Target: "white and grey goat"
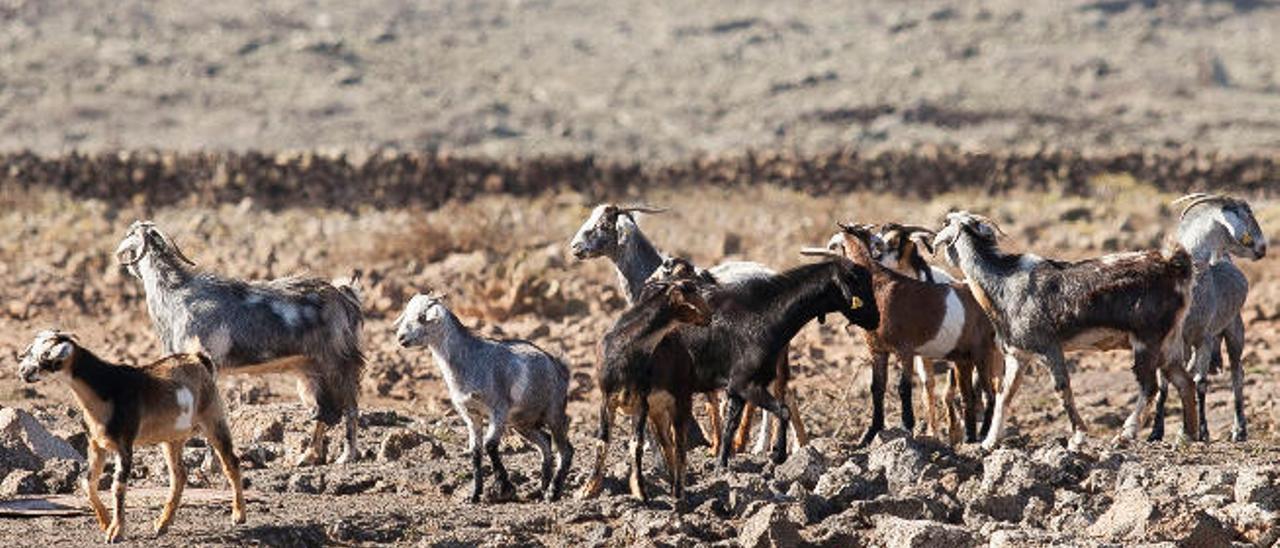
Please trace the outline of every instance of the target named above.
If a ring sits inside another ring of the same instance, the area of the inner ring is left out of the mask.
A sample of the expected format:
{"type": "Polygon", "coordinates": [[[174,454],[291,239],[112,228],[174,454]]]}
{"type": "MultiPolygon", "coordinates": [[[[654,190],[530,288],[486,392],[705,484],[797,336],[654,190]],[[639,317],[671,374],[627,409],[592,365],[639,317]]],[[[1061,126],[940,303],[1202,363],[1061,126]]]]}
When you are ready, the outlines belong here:
{"type": "MultiPolygon", "coordinates": [[[[1184,324],[1183,337],[1188,357],[1187,367],[1196,381],[1201,439],[1207,441],[1209,436],[1205,405],[1209,373],[1221,359],[1221,343],[1225,340],[1231,375],[1234,403],[1234,422],[1231,437],[1232,441],[1246,441],[1247,425],[1244,410],[1242,355],[1245,331],[1241,313],[1249,288],[1248,280],[1231,259],[1232,255],[1252,260],[1265,258],[1267,241],[1248,203],[1232,197],[1208,194],[1191,194],[1178,199],[1174,203],[1185,203],[1177,230],[1178,241],[1189,251],[1198,265],[1190,311],[1184,324]]],[[[1156,406],[1155,420],[1150,439],[1157,440],[1163,437],[1167,380],[1162,379],[1156,406]]]]}
{"type": "Polygon", "coordinates": [[[143,282],[149,315],[167,353],[183,352],[194,343],[208,353],[221,372],[255,374],[259,373],[290,372],[298,376],[299,397],[312,409],[315,424],[309,446],[298,463],[323,463],[326,459],[326,429],[344,420],[346,445],[337,462],[343,463],[360,457],[356,446],[359,384],[365,359],[361,349],[360,334],[363,318],[356,288],[316,278],[294,277],[265,281],[245,281],[200,271],[152,221],[135,221],[116,250],[117,260],[143,282]]]}
{"type": "Polygon", "coordinates": [[[445,380],[453,406],[461,416],[468,430],[468,451],[472,459],[474,481],[470,501],[479,502],[483,488],[482,453],[488,453],[498,485],[495,500],[505,500],[514,495],[514,488],[499,457],[500,438],[508,426],[538,448],[542,456],[541,489],[546,500],[553,501],[560,497],[575,452],[568,438],[569,421],[566,411],[569,371],[564,363],[530,342],[521,340],[494,340],[475,335],[463,325],[444,303],[441,296],[418,294],[413,297],[395,323],[398,340],[403,347],[426,346],[430,351],[445,380]],[[487,414],[489,421],[481,442],[481,414],[487,414]],[[554,476],[552,468],[553,444],[556,457],[554,476]]]}

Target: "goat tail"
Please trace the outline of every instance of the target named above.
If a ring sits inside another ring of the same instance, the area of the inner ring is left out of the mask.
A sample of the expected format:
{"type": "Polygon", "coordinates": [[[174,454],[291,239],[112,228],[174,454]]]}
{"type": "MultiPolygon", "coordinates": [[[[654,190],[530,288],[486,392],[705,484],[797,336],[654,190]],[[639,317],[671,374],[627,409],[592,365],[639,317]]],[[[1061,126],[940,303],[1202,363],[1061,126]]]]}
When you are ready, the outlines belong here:
{"type": "Polygon", "coordinates": [[[198,338],[193,337],[186,341],[183,352],[195,356],[208,372],[216,377],[217,373],[217,366],[212,357],[198,338]]]}
{"type": "Polygon", "coordinates": [[[196,357],[210,374],[216,377],[217,373],[217,367],[210,355],[202,350],[201,350],[194,353],[196,357]]]}

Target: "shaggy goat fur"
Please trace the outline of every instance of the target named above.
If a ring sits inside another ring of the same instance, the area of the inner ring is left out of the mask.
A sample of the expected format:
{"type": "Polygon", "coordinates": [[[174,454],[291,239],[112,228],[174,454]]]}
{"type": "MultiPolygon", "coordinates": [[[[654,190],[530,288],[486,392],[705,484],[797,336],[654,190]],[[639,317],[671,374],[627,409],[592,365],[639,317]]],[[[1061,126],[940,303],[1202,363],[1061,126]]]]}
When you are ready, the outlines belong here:
{"type": "Polygon", "coordinates": [[[315,425],[308,448],[299,463],[324,463],[326,453],[325,430],[344,420],[346,445],[337,462],[345,462],[359,458],[356,446],[359,384],[365,359],[361,350],[360,335],[363,319],[355,288],[315,278],[292,277],[268,281],[243,281],[200,271],[162,231],[149,221],[135,221],[116,251],[117,259],[143,282],[149,314],[166,352],[182,352],[195,343],[212,357],[220,372],[248,374],[291,372],[297,375],[299,396],[311,409],[315,425]]]}
{"type": "Polygon", "coordinates": [[[1056,261],[1029,254],[1009,254],[998,249],[996,238],[998,229],[992,221],[966,212],[951,213],[934,242],[936,248],[945,250],[951,263],[963,271],[970,288],[991,319],[1004,350],[1006,363],[1002,392],[998,395],[991,428],[982,446],[991,449],[999,440],[1007,410],[1020,382],[1023,363],[1036,361],[1047,364],[1054,378],[1054,386],[1072,426],[1071,447],[1080,447],[1088,429],[1076,410],[1064,351],[1075,349],[1116,349],[1129,345],[1134,353],[1133,371],[1140,387],[1136,408],[1126,421],[1121,436],[1132,440],[1149,417],[1157,389],[1157,370],[1163,370],[1179,389],[1183,400],[1184,430],[1191,441],[1197,439],[1195,395],[1191,380],[1181,365],[1183,322],[1190,303],[1193,268],[1190,254],[1180,246],[1169,252],[1151,251],[1115,254],[1077,262],[1056,261]]]}

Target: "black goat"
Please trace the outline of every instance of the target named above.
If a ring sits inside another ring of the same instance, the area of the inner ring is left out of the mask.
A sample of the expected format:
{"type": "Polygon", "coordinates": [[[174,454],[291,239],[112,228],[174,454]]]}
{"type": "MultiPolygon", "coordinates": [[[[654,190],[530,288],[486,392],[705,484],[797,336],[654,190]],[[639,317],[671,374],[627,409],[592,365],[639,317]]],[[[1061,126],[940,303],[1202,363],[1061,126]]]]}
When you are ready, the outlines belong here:
{"type": "MultiPolygon", "coordinates": [[[[740,421],[745,402],[749,401],[776,416],[781,424],[771,454],[773,462],[785,461],[787,453],[787,429],[791,411],[785,402],[777,399],[767,389],[776,377],[778,360],[796,333],[811,320],[838,311],[852,323],[869,330],[878,327],[880,319],[874,300],[869,272],[849,260],[823,249],[812,249],[803,253],[828,257],[825,261],[800,266],[775,275],[742,281],[732,285],[700,284],[713,311],[712,321],[707,327],[687,326],[677,333],[695,358],[695,392],[724,387],[729,398],[722,439],[728,439],[740,421]]],[[[729,443],[719,446],[718,463],[726,467],[731,451],[729,443]]]]}

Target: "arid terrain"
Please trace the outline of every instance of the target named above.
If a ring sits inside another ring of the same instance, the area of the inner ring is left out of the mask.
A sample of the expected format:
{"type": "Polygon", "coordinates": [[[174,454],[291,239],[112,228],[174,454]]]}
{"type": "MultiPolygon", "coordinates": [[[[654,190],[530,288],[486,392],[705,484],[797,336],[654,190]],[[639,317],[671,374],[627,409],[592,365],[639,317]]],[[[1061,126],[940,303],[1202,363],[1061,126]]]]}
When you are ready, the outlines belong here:
{"type": "MultiPolygon", "coordinates": [[[[1008,232],[1006,247],[1067,259],[1164,245],[1179,219],[1173,200],[1186,191],[1224,189],[1249,199],[1266,235],[1279,240],[1280,59],[1270,51],[1280,28],[1280,6],[1268,1],[952,2],[404,2],[213,2],[192,6],[144,3],[0,0],[0,542],[15,545],[88,545],[101,539],[91,515],[12,517],[6,504],[33,496],[84,509],[76,484],[84,463],[41,456],[34,432],[52,431],[50,444],[84,450],[81,418],[66,387],[20,382],[14,358],[40,329],[62,327],[107,359],[139,364],[159,356],[141,285],[118,266],[112,253],[134,219],[155,220],[202,269],[254,280],[296,274],[337,277],[363,270],[367,367],[362,390],[362,457],[355,465],[294,468],[309,422],[289,377],[223,377],[221,381],[249,490],[248,523],[232,527],[225,483],[203,443],[185,448],[192,484],[168,534],[150,535],[168,480],[159,450],[142,449],[131,483],[128,537],[137,546],[272,545],[895,546],[1272,545],[1280,530],[1280,283],[1275,252],[1259,262],[1238,261],[1252,284],[1245,310],[1248,443],[1232,443],[1229,379],[1212,377],[1208,444],[1181,440],[1179,406],[1171,405],[1166,442],[1112,442],[1137,395],[1127,351],[1076,355],[1072,383],[1091,436],[1083,451],[1066,450],[1068,426],[1046,370],[1034,369],[1018,396],[1006,443],[991,454],[893,428],[866,450],[852,447],[870,419],[868,354],[859,332],[839,319],[805,327],[790,347],[794,385],[813,442],[780,467],[759,455],[738,455],[730,471],[715,470],[705,446],[692,449],[688,513],[672,514],[665,477],[648,454],[650,505],[631,499],[624,481],[623,444],[615,441],[604,495],[592,500],[536,501],[537,451],[510,435],[503,450],[519,490],[516,502],[470,504],[465,434],[428,352],[398,348],[390,325],[413,293],[441,290],[463,322],[486,335],[525,338],[564,358],[572,370],[569,410],[577,456],[568,488],[580,487],[596,445],[595,345],[626,303],[606,260],[574,261],[566,245],[595,204],[605,200],[666,206],[670,212],[640,217],[640,226],[661,250],[705,264],[750,259],[781,269],[801,264],[800,247],[825,243],[838,221],[938,223],[958,207],[990,215],[1008,232]]],[[[888,425],[898,425],[898,400],[890,394],[888,425]]]]}

